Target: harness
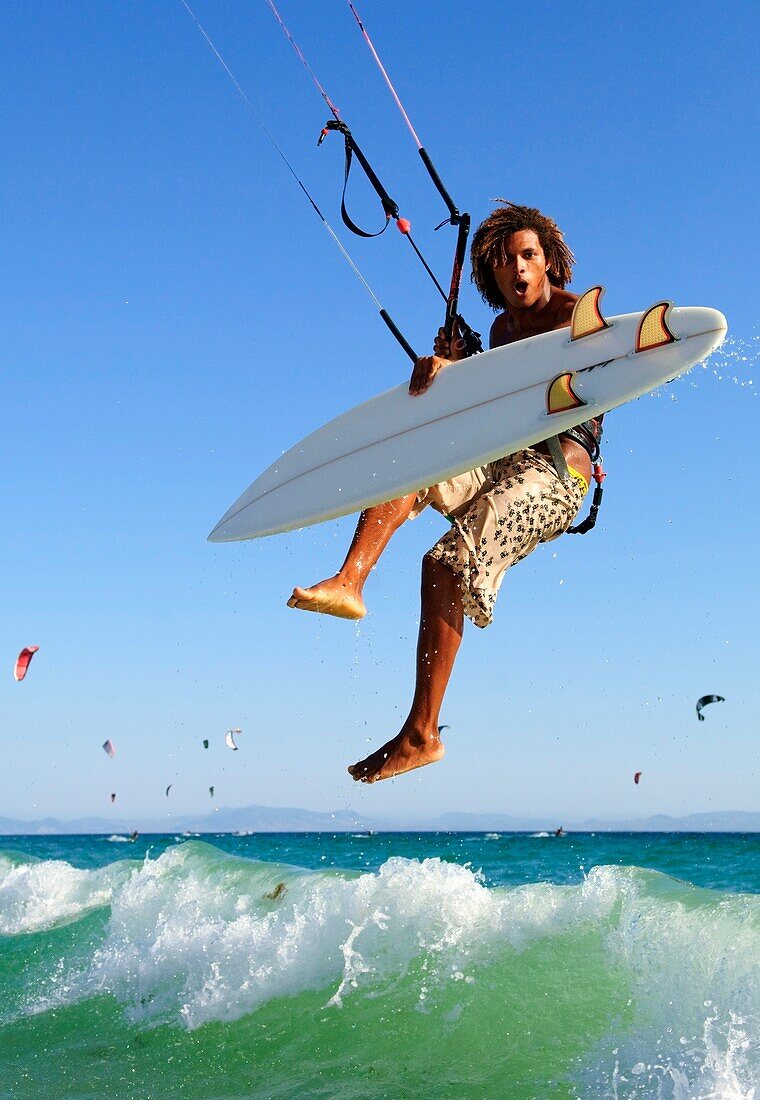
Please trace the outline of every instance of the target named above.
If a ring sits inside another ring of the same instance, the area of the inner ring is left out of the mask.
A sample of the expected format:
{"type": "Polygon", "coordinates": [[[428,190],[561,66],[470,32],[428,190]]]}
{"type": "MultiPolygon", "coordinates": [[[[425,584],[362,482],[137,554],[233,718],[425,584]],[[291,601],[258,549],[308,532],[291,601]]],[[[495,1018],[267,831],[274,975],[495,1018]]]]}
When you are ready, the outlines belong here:
{"type": "Polygon", "coordinates": [[[600,456],[600,445],[603,432],[602,422],[603,416],[584,422],[568,430],[562,434],[580,444],[588,453],[592,463],[598,461],[600,456]]]}
{"type": "MultiPolygon", "coordinates": [[[[596,483],[591,507],[587,518],[579,524],[569,527],[565,533],[578,534],[585,534],[592,530],[596,523],[603,496],[603,482],[606,476],[600,454],[600,443],[603,432],[602,422],[603,416],[587,421],[561,434],[580,444],[589,455],[593,465],[593,478],[596,483]]],[[[561,447],[559,436],[552,436],[545,441],[557,473],[561,481],[566,484],[572,479],[561,447]]]]}

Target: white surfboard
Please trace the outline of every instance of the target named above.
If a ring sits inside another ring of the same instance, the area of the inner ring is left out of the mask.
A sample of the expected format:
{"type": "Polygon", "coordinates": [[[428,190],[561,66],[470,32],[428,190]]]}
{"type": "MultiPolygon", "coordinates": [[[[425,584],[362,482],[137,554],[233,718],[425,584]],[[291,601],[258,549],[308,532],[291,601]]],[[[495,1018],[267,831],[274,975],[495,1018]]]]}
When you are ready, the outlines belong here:
{"type": "Polygon", "coordinates": [[[442,481],[536,443],[642,395],[671,380],[707,357],[725,339],[727,321],[719,311],[705,307],[676,308],[664,301],[645,311],[604,319],[598,307],[604,288],[594,287],[577,302],[571,328],[550,332],[480,354],[444,368],[424,395],[410,397],[407,382],[349,410],[292,447],[255,480],[224,515],[208,537],[213,542],[243,540],[279,533],[355,512],[442,481]]]}

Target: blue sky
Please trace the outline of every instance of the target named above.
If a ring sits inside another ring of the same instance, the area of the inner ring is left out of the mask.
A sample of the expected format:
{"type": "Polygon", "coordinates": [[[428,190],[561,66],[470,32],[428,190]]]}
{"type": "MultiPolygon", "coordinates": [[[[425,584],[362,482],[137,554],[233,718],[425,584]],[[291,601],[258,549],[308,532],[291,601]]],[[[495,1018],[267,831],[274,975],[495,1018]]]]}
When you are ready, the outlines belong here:
{"type": "MultiPolygon", "coordinates": [[[[749,3],[634,3],[613,11],[600,3],[427,3],[363,0],[360,12],[445,183],[477,225],[498,196],[539,206],[558,220],[578,258],[573,290],[604,282],[608,315],[644,308],[661,297],[723,309],[731,328],[727,349],[681,382],[609,415],[604,453],[609,474],[603,512],[593,534],[543,547],[507,577],[491,629],[468,628],[442,719],[451,726],[444,763],[372,788],[355,787],[344,767],[397,731],[411,695],[421,556],[442,530],[440,518],[426,515],[399,533],[365,591],[371,614],[358,626],[285,609],[291,587],[325,577],[339,566],[354,523],[349,519],[249,544],[209,546],[205,536],[234,498],[282,450],[338,412],[404,379],[409,368],[361,288],[179,2],[7,5],[1,46],[6,160],[2,181],[4,414],[0,445],[4,478],[2,649],[8,674],[0,688],[4,766],[0,772],[0,816],[107,814],[145,816],[257,803],[416,816],[455,808],[574,817],[758,808],[757,688],[758,638],[756,438],[758,329],[752,264],[757,251],[754,17],[749,3]],[[41,646],[23,685],[10,676],[15,654],[27,643],[41,646]],[[707,691],[727,697],[698,724],[693,703],[707,691]],[[228,726],[243,727],[237,755],[222,745],[228,726]],[[99,749],[106,736],[118,746],[115,761],[99,749]]],[[[453,232],[431,230],[446,215],[346,6],[285,3],[280,11],[443,277],[450,266],[453,232]]],[[[264,3],[195,1],[194,10],[337,230],[343,165],[339,138],[315,147],[327,111],[264,3]]],[[[381,299],[417,348],[425,349],[442,319],[435,293],[393,229],[378,241],[360,241],[340,236],[381,299]]],[[[473,326],[487,332],[491,316],[468,285],[461,306],[473,326]]],[[[351,201],[357,220],[381,220],[357,173],[351,201]]]]}

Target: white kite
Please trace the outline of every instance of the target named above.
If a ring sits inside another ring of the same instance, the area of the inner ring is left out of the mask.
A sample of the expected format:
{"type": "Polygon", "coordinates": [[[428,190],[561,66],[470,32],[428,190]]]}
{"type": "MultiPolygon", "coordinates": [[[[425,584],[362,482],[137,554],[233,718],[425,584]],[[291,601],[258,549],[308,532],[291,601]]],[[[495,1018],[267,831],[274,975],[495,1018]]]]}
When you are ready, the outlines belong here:
{"type": "Polygon", "coordinates": [[[233,735],[239,734],[243,731],[239,728],[227,730],[225,737],[225,742],[228,748],[234,751],[238,751],[238,747],[235,743],[233,735]]]}

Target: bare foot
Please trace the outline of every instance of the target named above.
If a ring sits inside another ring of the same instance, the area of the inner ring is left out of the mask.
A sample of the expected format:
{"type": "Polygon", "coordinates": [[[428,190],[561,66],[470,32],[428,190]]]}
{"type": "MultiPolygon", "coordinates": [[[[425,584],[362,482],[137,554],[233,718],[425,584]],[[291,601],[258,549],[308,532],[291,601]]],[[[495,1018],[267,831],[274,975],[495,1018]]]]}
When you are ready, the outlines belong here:
{"type": "Polygon", "coordinates": [[[342,618],[354,620],[362,619],[367,613],[360,591],[340,579],[339,575],[309,588],[296,587],[287,603],[288,607],[327,614],[342,618]]]}
{"type": "Polygon", "coordinates": [[[446,754],[437,732],[431,735],[423,735],[416,732],[407,732],[403,731],[366,758],[348,767],[348,771],[356,781],[371,783],[393,777],[440,760],[446,754]]]}

